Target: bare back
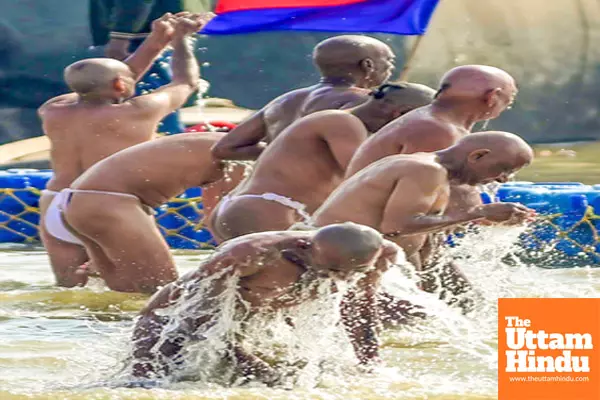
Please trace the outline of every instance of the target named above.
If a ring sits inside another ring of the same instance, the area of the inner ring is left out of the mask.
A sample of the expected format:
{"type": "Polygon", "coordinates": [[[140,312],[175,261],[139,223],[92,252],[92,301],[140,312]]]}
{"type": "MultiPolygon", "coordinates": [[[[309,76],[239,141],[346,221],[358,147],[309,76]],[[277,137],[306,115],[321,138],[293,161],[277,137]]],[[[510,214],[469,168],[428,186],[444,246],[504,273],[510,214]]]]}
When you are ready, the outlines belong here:
{"type": "Polygon", "coordinates": [[[468,132],[438,116],[433,115],[431,106],[425,106],[408,113],[388,124],[362,144],[355,154],[348,168],[347,177],[351,176],[371,164],[385,157],[397,154],[408,154],[438,151],[451,146],[459,139],[468,132]]]}
{"type": "MultiPolygon", "coordinates": [[[[177,281],[167,286],[158,293],[141,313],[143,314],[166,305],[180,294],[179,288],[186,286],[197,286],[200,280],[228,273],[225,277],[235,274],[239,277],[238,289],[241,299],[248,303],[254,308],[261,308],[267,306],[274,308],[286,307],[297,304],[300,299],[294,295],[295,284],[306,269],[282,257],[280,252],[285,249],[293,249],[298,241],[309,238],[310,232],[266,232],[250,234],[227,241],[217,248],[216,252],[196,270],[184,275],[177,281]]],[[[195,291],[191,290],[189,294],[193,295],[195,291]]],[[[182,298],[186,302],[189,298],[182,298]]]]}
{"type": "Polygon", "coordinates": [[[270,102],[263,110],[263,117],[267,130],[268,141],[272,141],[289,126],[295,121],[302,117],[309,115],[315,112],[326,110],[335,110],[349,108],[360,104],[367,100],[369,92],[364,89],[351,86],[334,86],[327,84],[318,84],[313,86],[292,91],[281,96],[270,102]]]}
{"type": "Polygon", "coordinates": [[[72,182],[86,170],[101,160],[125,148],[148,141],[153,137],[159,118],[153,118],[130,103],[98,105],[92,105],[67,101],[58,101],[46,106],[40,114],[42,119],[44,131],[51,143],[51,159],[54,176],[48,184],[48,189],[57,191],[69,187],[72,182]]]}
{"type": "Polygon", "coordinates": [[[97,190],[132,194],[140,198],[143,203],[155,207],[181,193],[188,188],[211,183],[223,177],[222,164],[211,156],[210,149],[214,143],[222,137],[222,133],[210,132],[208,133],[188,133],[169,136],[134,146],[119,152],[103,160],[87,171],[73,183],[72,188],[84,190],[97,190]]]}
{"type": "Polygon", "coordinates": [[[343,179],[348,164],[356,149],[367,137],[367,131],[363,123],[351,113],[335,110],[328,110],[314,113],[295,122],[289,127],[266,149],[257,162],[251,176],[241,190],[235,194],[260,194],[271,192],[291,198],[306,205],[309,213],[317,209],[343,179]]]}
{"type": "MultiPolygon", "coordinates": [[[[395,232],[403,220],[407,220],[417,215],[440,215],[448,205],[449,187],[446,170],[434,161],[434,155],[427,154],[399,155],[387,157],[374,163],[348,179],[334,191],[324,204],[314,213],[313,222],[318,227],[334,223],[349,221],[369,226],[385,234],[395,232]]],[[[394,241],[404,249],[408,256],[422,246],[426,236],[416,235],[394,241]]]]}

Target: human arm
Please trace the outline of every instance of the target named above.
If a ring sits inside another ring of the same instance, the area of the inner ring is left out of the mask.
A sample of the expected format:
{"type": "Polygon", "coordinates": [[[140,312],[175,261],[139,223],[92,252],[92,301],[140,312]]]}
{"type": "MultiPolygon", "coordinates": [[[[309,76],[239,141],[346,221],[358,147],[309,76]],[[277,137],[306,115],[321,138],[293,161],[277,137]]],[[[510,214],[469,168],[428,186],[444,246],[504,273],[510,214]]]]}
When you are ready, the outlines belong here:
{"type": "MultiPolygon", "coordinates": [[[[133,376],[148,378],[155,376],[161,377],[168,376],[177,365],[180,352],[186,344],[195,338],[195,334],[202,325],[210,323],[214,311],[219,309],[222,293],[230,287],[231,279],[247,277],[260,272],[263,267],[252,261],[262,250],[245,241],[226,245],[196,270],[187,274],[164,288],[153,297],[142,311],[134,329],[133,340],[134,344],[133,355],[134,359],[133,376]],[[176,304],[184,306],[194,304],[194,308],[187,307],[192,315],[170,315],[160,311],[176,304]],[[171,325],[168,332],[163,331],[168,324],[171,325]],[[173,320],[178,321],[174,327],[173,320]]],[[[236,345],[232,343],[228,347],[233,350],[236,345]]]]}
{"type": "Polygon", "coordinates": [[[448,184],[444,172],[434,170],[430,166],[406,171],[405,175],[398,180],[385,208],[381,230],[388,237],[429,233],[437,232],[464,223],[484,219],[496,222],[508,221],[512,219],[525,219],[532,211],[526,207],[516,203],[497,203],[481,205],[461,210],[457,210],[451,214],[443,214],[447,201],[448,192],[441,189],[448,184]]]}
{"type": "Polygon", "coordinates": [[[125,59],[124,63],[128,65],[133,74],[133,78],[138,81],[150,67],[155,59],[156,59],[170,42],[172,38],[174,30],[173,25],[177,18],[170,13],[166,13],[160,18],[152,22],[152,31],[142,44],[137,48],[135,52],[125,59]]]}
{"type": "Polygon", "coordinates": [[[321,137],[327,144],[340,169],[346,171],[351,160],[358,147],[367,139],[368,133],[364,125],[359,119],[348,113],[339,111],[327,111],[319,116],[315,115],[308,117],[313,119],[315,126],[321,133],[321,137]]]}
{"type": "Polygon", "coordinates": [[[367,365],[378,360],[379,356],[379,341],[377,332],[379,328],[379,314],[377,308],[377,298],[375,286],[379,283],[373,272],[369,276],[363,277],[359,283],[360,287],[354,290],[350,290],[344,297],[341,308],[342,321],[360,364],[367,365]]]}
{"type": "Polygon", "coordinates": [[[180,297],[180,290],[178,287],[178,282],[173,282],[164,287],[151,298],[149,302],[141,312],[139,317],[135,325],[132,337],[133,345],[133,361],[132,372],[133,376],[148,378],[152,375],[167,375],[169,371],[162,358],[173,351],[167,351],[167,348],[163,349],[164,345],[159,349],[154,349],[160,339],[164,329],[169,321],[167,317],[158,315],[157,311],[166,308],[180,297]]]}
{"type": "Polygon", "coordinates": [[[446,172],[443,168],[432,165],[418,165],[405,168],[396,183],[385,207],[381,226],[381,230],[387,237],[431,233],[439,231],[455,225],[483,218],[477,208],[457,212],[450,215],[443,215],[448,201],[448,187],[446,172]]]}
{"type": "Polygon", "coordinates": [[[386,241],[381,254],[370,271],[365,274],[357,283],[355,287],[349,290],[344,296],[341,307],[342,321],[360,364],[368,365],[379,360],[379,345],[378,332],[381,323],[379,307],[378,291],[382,275],[396,259],[397,247],[386,241]]]}
{"type": "Polygon", "coordinates": [[[262,153],[266,147],[266,142],[262,141],[266,136],[267,127],[264,121],[264,112],[261,110],[251,116],[228,133],[215,144],[212,148],[212,154],[215,158],[223,160],[256,160],[262,153]]]}
{"type": "Polygon", "coordinates": [[[130,99],[128,103],[150,118],[160,119],[182,106],[190,95],[197,89],[200,77],[199,67],[193,51],[189,36],[199,30],[212,18],[212,14],[203,14],[177,19],[173,36],[172,44],[174,49],[171,62],[173,74],[172,82],[150,93],[130,99]]]}

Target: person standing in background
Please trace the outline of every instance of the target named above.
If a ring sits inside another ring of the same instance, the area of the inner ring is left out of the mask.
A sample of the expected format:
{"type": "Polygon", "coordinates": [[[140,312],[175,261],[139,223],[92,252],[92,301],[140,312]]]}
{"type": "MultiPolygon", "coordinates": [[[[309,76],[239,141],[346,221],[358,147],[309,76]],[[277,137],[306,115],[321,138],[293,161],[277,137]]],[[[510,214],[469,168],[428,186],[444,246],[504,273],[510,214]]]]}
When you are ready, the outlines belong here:
{"type": "MultiPolygon", "coordinates": [[[[94,46],[105,46],[104,55],[121,61],[128,57],[144,40],[150,34],[152,21],[169,12],[174,14],[184,11],[196,13],[212,11],[216,0],[90,0],[89,13],[91,34],[94,46]]],[[[143,94],[154,90],[161,86],[170,83],[172,76],[169,60],[172,52],[168,49],[158,58],[136,86],[136,95],[143,94]]],[[[160,123],[157,131],[170,134],[183,132],[185,128],[180,119],[178,110],[169,115],[160,123]]],[[[189,98],[188,103],[195,101],[196,93],[189,98]]]]}

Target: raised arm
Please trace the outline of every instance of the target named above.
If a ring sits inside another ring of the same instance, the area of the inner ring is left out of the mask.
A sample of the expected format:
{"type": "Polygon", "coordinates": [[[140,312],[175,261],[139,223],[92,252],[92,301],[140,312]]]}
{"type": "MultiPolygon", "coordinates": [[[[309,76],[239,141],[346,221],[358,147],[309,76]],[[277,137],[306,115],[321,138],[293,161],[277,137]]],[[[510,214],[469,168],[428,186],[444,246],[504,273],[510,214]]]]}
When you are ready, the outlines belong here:
{"type": "Polygon", "coordinates": [[[216,143],[212,148],[212,154],[215,158],[223,160],[256,160],[266,147],[266,142],[262,141],[266,136],[267,127],[264,121],[264,114],[262,109],[251,116],[240,124],[216,143]]]}
{"type": "Polygon", "coordinates": [[[177,18],[172,44],[174,49],[171,63],[173,72],[172,82],[148,94],[132,98],[128,102],[142,112],[150,117],[160,120],[166,115],[181,107],[187,99],[198,87],[200,76],[199,67],[193,51],[191,40],[189,36],[201,29],[214,15],[208,13],[201,15],[193,15],[189,18],[177,18]]]}
{"type": "Polygon", "coordinates": [[[167,13],[152,23],[152,30],[150,34],[136,50],[135,52],[124,60],[124,63],[128,65],[133,74],[135,80],[138,81],[150,67],[154,61],[171,41],[174,31],[174,25],[177,19],[171,13],[167,13]]]}

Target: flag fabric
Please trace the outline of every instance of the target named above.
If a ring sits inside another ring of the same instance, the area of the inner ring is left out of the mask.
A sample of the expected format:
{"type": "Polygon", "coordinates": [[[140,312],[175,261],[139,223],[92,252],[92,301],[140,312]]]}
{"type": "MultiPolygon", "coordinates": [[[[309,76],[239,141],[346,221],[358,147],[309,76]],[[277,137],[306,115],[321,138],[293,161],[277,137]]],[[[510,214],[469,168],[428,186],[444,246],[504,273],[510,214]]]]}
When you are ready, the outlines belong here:
{"type": "Polygon", "coordinates": [[[387,33],[405,35],[423,35],[439,0],[219,0],[216,5],[216,17],[206,25],[201,34],[221,35],[280,30],[387,33]]]}

